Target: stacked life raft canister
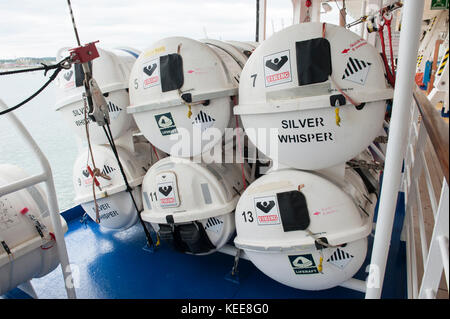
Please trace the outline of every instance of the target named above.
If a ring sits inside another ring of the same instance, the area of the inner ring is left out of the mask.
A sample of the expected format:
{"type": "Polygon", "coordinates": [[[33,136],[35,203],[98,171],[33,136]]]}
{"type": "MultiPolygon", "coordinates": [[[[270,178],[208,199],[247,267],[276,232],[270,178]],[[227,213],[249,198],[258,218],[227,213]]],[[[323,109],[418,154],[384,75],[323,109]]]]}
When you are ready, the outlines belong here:
{"type": "Polygon", "coordinates": [[[204,155],[221,151],[224,133],[226,128],[233,125],[232,110],[234,99],[237,95],[240,73],[247,58],[243,51],[230,44],[219,41],[209,40],[198,41],[182,37],[172,37],[158,41],[140,54],[130,75],[130,105],[127,109],[128,113],[132,114],[141,132],[154,145],[171,156],[157,162],[148,171],[143,182],[142,193],[144,208],[141,214],[142,220],[152,225],[162,240],[178,251],[198,255],[209,254],[224,246],[235,232],[234,210],[243,186],[243,182],[239,165],[233,163],[227,164],[205,161],[204,155]],[[202,157],[199,161],[191,158],[202,157]]]}
{"type": "MultiPolygon", "coordinates": [[[[74,199],[75,204],[81,204],[88,216],[99,223],[101,227],[116,230],[123,230],[135,224],[139,217],[131,198],[126,192],[126,186],[114,153],[108,142],[104,129],[89,118],[85,111],[84,95],[84,73],[80,64],[74,64],[72,68],[60,74],[57,80],[58,84],[56,109],[71,126],[79,139],[86,142],[88,138],[91,144],[92,154],[89,147],[81,150],[74,164],[73,173],[73,183],[76,195],[74,199]],[[101,175],[94,175],[95,167],[100,171],[101,175]]],[[[150,145],[144,142],[134,143],[133,135],[137,130],[133,117],[126,113],[126,108],[129,104],[129,74],[139,52],[129,48],[106,50],[98,48],[100,57],[89,63],[92,73],[108,104],[111,134],[116,143],[118,155],[135,198],[140,199],[140,187],[144,175],[146,171],[158,156],[155,149],[153,153],[150,145]]],[[[62,49],[57,53],[60,58],[66,53],[67,49],[62,49]]],[[[140,210],[143,204],[137,199],[136,204],[140,210]]]]}
{"type": "Polygon", "coordinates": [[[237,206],[235,216],[237,235],[234,242],[262,272],[281,283],[298,289],[319,290],[337,286],[349,279],[359,270],[367,253],[367,237],[371,232],[374,207],[376,199],[366,188],[361,177],[345,163],[365,151],[382,129],[387,99],[392,98],[393,92],[386,84],[382,62],[375,48],[352,32],[337,26],[319,23],[304,23],[284,29],[262,43],[253,53],[242,71],[239,90],[240,100],[233,113],[240,115],[245,130],[277,129],[277,135],[273,136],[272,149],[266,149],[267,141],[256,139],[256,135],[247,134],[253,144],[279,167],[252,183],[241,196],[237,206]]]}
{"type": "MultiPolygon", "coordinates": [[[[0,197],[0,296],[33,278],[39,278],[48,274],[58,266],[59,262],[57,248],[48,209],[46,196],[38,184],[0,197]]],[[[0,186],[4,186],[29,177],[22,169],[14,165],[2,164],[0,168],[0,186]]],[[[67,232],[67,224],[61,216],[62,230],[67,232]]]]}

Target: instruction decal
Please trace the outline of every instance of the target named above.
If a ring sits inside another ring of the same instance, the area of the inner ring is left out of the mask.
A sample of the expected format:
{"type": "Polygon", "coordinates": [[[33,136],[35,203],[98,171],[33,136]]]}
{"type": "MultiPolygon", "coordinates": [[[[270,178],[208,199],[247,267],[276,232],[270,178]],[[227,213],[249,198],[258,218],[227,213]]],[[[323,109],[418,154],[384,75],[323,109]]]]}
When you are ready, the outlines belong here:
{"type": "Polygon", "coordinates": [[[196,117],[194,119],[192,123],[194,126],[200,128],[201,132],[202,132],[211,127],[214,125],[215,119],[201,110],[200,111],[196,117]]]}
{"type": "Polygon", "coordinates": [[[217,233],[218,233],[222,230],[224,222],[220,219],[217,217],[211,217],[210,219],[209,217],[205,226],[205,230],[210,231],[217,233]]]}
{"type": "Polygon", "coordinates": [[[19,214],[17,211],[16,212],[6,196],[4,196],[0,198],[0,230],[7,230],[15,226],[20,223],[19,214]]]}
{"type": "Polygon", "coordinates": [[[338,248],[333,252],[333,254],[328,258],[327,262],[341,269],[344,269],[353,258],[354,256],[338,248]]]}
{"type": "Polygon", "coordinates": [[[254,202],[258,225],[271,225],[280,223],[280,216],[277,204],[276,196],[272,196],[260,197],[254,198],[254,202]]]}
{"type": "Polygon", "coordinates": [[[122,111],[122,108],[121,108],[113,103],[114,102],[109,101],[108,103],[108,107],[109,113],[110,118],[115,119],[119,116],[121,111],[122,111]]]}
{"type": "Polygon", "coordinates": [[[173,118],[170,112],[166,113],[155,115],[155,119],[162,135],[164,136],[173,134],[177,134],[178,132],[175,125],[173,118]]]}
{"type": "Polygon", "coordinates": [[[157,186],[159,194],[159,198],[160,206],[164,208],[165,207],[171,207],[178,206],[177,198],[176,198],[174,185],[173,182],[161,182],[163,183],[158,183],[157,186]]]}
{"type": "Polygon", "coordinates": [[[355,58],[349,57],[342,79],[356,83],[361,85],[365,85],[366,79],[370,69],[371,63],[360,60],[355,58]]]}
{"type": "Polygon", "coordinates": [[[144,89],[146,89],[150,87],[156,86],[160,84],[159,63],[159,58],[156,58],[142,65],[143,75],[143,85],[144,89]]]}
{"type": "Polygon", "coordinates": [[[312,254],[307,254],[303,255],[292,255],[294,256],[289,255],[289,260],[292,268],[296,275],[303,275],[314,274],[319,273],[318,269],[316,265],[313,257],[312,254]]]}
{"type": "Polygon", "coordinates": [[[264,68],[265,84],[266,87],[277,85],[284,83],[291,82],[292,80],[292,75],[290,59],[290,51],[288,50],[283,51],[266,56],[263,59],[264,68]]]}
{"type": "Polygon", "coordinates": [[[114,169],[116,168],[110,166],[106,164],[104,164],[102,172],[102,174],[108,175],[117,169],[114,169]]]}

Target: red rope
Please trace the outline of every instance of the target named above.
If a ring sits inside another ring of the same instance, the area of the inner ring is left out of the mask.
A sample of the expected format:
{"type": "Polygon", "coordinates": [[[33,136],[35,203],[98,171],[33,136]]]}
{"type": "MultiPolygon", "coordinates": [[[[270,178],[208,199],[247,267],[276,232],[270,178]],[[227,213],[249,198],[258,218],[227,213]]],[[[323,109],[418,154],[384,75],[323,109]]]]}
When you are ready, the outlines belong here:
{"type": "Polygon", "coordinates": [[[155,146],[152,144],[151,143],[154,152],[158,161],[159,161],[159,157],[156,150],[155,146]]]}

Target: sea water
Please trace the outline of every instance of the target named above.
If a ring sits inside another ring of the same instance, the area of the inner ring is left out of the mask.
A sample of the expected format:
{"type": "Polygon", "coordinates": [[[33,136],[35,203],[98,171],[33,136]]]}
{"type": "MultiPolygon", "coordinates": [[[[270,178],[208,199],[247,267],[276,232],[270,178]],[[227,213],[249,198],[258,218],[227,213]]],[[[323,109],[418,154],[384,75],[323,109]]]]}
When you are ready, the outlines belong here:
{"type": "MultiPolygon", "coordinates": [[[[47,88],[31,101],[14,111],[15,115],[19,118],[35,140],[47,158],[51,166],[60,210],[63,211],[73,206],[74,192],[72,174],[73,165],[77,156],[79,142],[69,125],[63,120],[62,115],[54,110],[55,101],[55,80],[47,88]]],[[[0,164],[11,164],[19,166],[31,175],[42,173],[38,159],[19,134],[14,125],[4,116],[0,116],[0,164]]],[[[44,76],[42,70],[37,72],[0,76],[0,98],[9,107],[16,105],[38,90],[48,79],[51,73],[44,76]]]]}

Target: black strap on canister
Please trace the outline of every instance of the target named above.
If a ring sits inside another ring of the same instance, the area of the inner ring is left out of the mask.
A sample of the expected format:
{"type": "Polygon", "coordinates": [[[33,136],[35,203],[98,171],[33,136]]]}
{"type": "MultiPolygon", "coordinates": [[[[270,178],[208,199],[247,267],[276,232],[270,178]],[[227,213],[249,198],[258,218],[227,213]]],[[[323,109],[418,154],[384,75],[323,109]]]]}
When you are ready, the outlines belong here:
{"type": "Polygon", "coordinates": [[[196,221],[184,224],[175,224],[174,222],[173,215],[169,215],[165,217],[168,224],[159,224],[160,230],[160,238],[166,242],[177,251],[195,254],[206,253],[216,248],[211,242],[203,226],[200,222],[196,221]]]}
{"type": "Polygon", "coordinates": [[[282,222],[283,230],[286,232],[290,231],[303,230],[307,229],[309,227],[310,221],[309,213],[307,205],[306,198],[302,192],[295,190],[292,191],[277,193],[277,198],[279,209],[280,215],[282,222]]]}

